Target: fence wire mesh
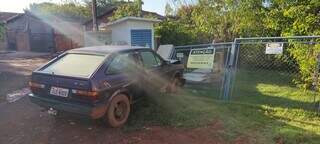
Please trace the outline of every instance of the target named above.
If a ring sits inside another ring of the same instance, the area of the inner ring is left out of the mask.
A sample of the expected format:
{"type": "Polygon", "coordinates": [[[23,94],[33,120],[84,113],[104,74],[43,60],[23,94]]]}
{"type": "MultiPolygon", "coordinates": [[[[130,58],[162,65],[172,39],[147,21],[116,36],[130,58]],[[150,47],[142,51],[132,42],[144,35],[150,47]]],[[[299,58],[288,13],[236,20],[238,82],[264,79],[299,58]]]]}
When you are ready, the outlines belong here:
{"type": "Polygon", "coordinates": [[[185,90],[190,93],[194,95],[203,96],[207,96],[219,99],[222,97],[223,91],[224,73],[225,75],[226,65],[227,61],[232,44],[233,43],[217,43],[215,44],[192,45],[186,46],[180,46],[174,47],[174,51],[171,55],[172,59],[176,59],[181,61],[184,65],[185,70],[184,71],[184,77],[186,80],[185,90]],[[191,50],[197,50],[204,49],[210,49],[214,50],[214,58],[213,67],[209,69],[207,68],[189,68],[187,65],[189,58],[191,50]]]}
{"type": "Polygon", "coordinates": [[[176,59],[181,61],[185,66],[184,77],[186,80],[186,85],[184,89],[190,94],[201,96],[207,96],[219,99],[230,100],[233,102],[258,106],[268,106],[284,108],[303,109],[310,111],[314,111],[317,103],[320,99],[318,95],[320,93],[314,91],[309,87],[305,89],[301,88],[302,68],[298,63],[297,59],[293,55],[294,51],[299,50],[307,51],[307,53],[314,52],[315,46],[319,44],[320,37],[310,37],[305,37],[289,39],[281,37],[273,38],[265,38],[252,39],[245,41],[242,40],[228,43],[223,43],[181,46],[176,46],[171,54],[171,59],[176,59]],[[215,49],[214,66],[209,69],[195,68],[191,68],[187,66],[191,50],[197,49],[215,49]],[[278,43],[282,44],[281,54],[266,54],[266,45],[271,43],[278,43]]]}
{"type": "Polygon", "coordinates": [[[247,43],[245,42],[240,42],[236,44],[237,51],[236,55],[236,67],[230,93],[232,101],[247,104],[260,106],[262,105],[268,107],[277,107],[287,109],[287,108],[308,110],[309,111],[313,111],[318,93],[314,92],[311,88],[303,89],[301,87],[301,66],[298,65],[297,59],[293,57],[294,50],[304,50],[312,52],[316,44],[317,43],[303,42],[299,39],[295,41],[277,41],[277,43],[282,43],[283,45],[281,54],[267,54],[267,44],[275,41],[263,42],[259,41],[247,43]]]}

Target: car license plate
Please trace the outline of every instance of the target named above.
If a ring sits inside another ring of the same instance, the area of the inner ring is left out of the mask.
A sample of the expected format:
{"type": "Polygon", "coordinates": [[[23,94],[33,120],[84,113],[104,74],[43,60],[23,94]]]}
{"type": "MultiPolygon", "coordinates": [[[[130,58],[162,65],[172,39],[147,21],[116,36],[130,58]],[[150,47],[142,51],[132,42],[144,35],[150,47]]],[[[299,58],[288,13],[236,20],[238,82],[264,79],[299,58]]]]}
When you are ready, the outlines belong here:
{"type": "Polygon", "coordinates": [[[68,97],[69,90],[67,89],[56,87],[51,87],[50,94],[52,95],[64,97],[68,97]]]}

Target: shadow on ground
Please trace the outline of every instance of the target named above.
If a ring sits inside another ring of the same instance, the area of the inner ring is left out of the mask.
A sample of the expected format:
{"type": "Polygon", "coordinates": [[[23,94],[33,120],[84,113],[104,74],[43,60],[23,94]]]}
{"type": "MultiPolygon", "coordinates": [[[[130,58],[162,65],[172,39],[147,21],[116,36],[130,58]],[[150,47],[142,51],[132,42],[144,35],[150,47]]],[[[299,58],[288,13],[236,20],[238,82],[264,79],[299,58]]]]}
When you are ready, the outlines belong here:
{"type": "Polygon", "coordinates": [[[30,76],[26,76],[21,74],[12,73],[8,72],[0,72],[0,103],[4,102],[6,101],[6,97],[8,93],[21,89],[27,87],[28,81],[30,80],[30,76]]]}

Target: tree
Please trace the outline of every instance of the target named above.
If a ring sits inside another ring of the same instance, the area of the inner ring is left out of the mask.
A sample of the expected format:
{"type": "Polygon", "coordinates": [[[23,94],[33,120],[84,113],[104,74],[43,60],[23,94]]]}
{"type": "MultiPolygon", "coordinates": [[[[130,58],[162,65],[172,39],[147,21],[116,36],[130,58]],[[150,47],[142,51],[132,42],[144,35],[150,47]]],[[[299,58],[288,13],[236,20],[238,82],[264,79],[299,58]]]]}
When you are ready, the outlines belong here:
{"type": "Polygon", "coordinates": [[[271,4],[270,11],[267,16],[266,22],[268,27],[273,30],[277,31],[279,33],[284,36],[295,35],[320,35],[320,17],[319,19],[320,13],[319,14],[320,6],[320,1],[316,0],[305,0],[289,1],[283,2],[283,0],[274,0],[271,4]]]}
{"type": "MultiPolygon", "coordinates": [[[[196,3],[190,3],[185,0],[173,0],[176,8],[174,16],[175,18],[162,23],[160,25],[158,30],[161,37],[161,42],[177,44],[177,42],[171,40],[173,39],[182,41],[178,45],[205,43],[209,43],[213,40],[218,41],[231,41],[237,37],[281,36],[308,35],[320,35],[320,0],[296,0],[292,1],[280,0],[222,0],[200,0],[196,3]],[[187,41],[180,40],[180,37],[188,39],[187,41]],[[176,37],[171,37],[173,33],[176,37]]],[[[284,54],[291,59],[293,56],[293,61],[298,62],[300,73],[299,79],[295,81],[305,88],[309,88],[313,80],[313,73],[316,67],[316,57],[320,52],[320,48],[319,44],[315,45],[291,44],[289,48],[289,53],[284,54]]]]}
{"type": "Polygon", "coordinates": [[[266,28],[264,20],[267,16],[266,15],[268,11],[267,6],[266,8],[266,3],[261,1],[262,0],[242,0],[244,1],[237,2],[233,1],[229,1],[229,4],[231,4],[232,9],[230,12],[230,16],[228,17],[232,19],[232,28],[231,28],[234,34],[234,37],[252,37],[271,36],[276,36],[278,35],[269,30],[271,29],[266,28]]]}
{"type": "Polygon", "coordinates": [[[130,3],[126,3],[128,4],[124,4],[120,6],[119,5],[116,11],[115,11],[112,17],[110,17],[110,20],[113,21],[119,19],[123,17],[132,16],[138,17],[138,11],[139,11],[138,7],[135,7],[137,6],[130,3]]]}
{"type": "MultiPolygon", "coordinates": [[[[106,9],[107,10],[109,7],[114,6],[118,6],[125,3],[128,3],[122,0],[96,0],[97,14],[98,15],[100,15],[104,13],[106,9]]],[[[91,9],[92,1],[93,0],[84,0],[85,6],[90,9],[91,9]]]]}
{"type": "Polygon", "coordinates": [[[155,28],[155,35],[160,36],[160,43],[163,44],[164,44],[183,45],[196,43],[195,41],[196,39],[194,35],[192,35],[192,29],[190,29],[185,25],[176,21],[171,19],[167,19],[162,22],[156,27],[155,28]]]}
{"type": "MultiPolygon", "coordinates": [[[[275,0],[271,2],[270,10],[267,14],[266,22],[268,28],[282,36],[305,35],[320,35],[320,12],[319,14],[320,6],[320,1],[316,0],[303,0],[291,1],[275,0]]],[[[290,46],[289,53],[294,57],[297,62],[299,66],[300,76],[296,81],[300,86],[306,89],[311,87],[313,80],[313,74],[316,70],[316,58],[320,51],[320,44],[313,45],[299,44],[295,43],[290,46]]]]}
{"type": "Polygon", "coordinates": [[[109,19],[112,21],[119,19],[123,17],[132,16],[137,17],[141,17],[142,15],[142,6],[143,2],[140,0],[136,0],[132,3],[130,2],[120,5],[114,13],[112,17],[109,19]]]}
{"type": "Polygon", "coordinates": [[[196,39],[192,42],[203,43],[209,43],[213,41],[219,42],[226,41],[231,41],[237,37],[259,36],[266,35],[270,35],[266,29],[264,25],[263,19],[265,18],[266,9],[261,1],[262,0],[244,0],[240,1],[228,0],[223,1],[221,0],[216,1],[208,0],[200,0],[196,3],[192,1],[188,0],[174,0],[175,7],[179,6],[176,11],[173,17],[178,17],[174,21],[178,22],[186,28],[191,29],[189,34],[196,39]]]}
{"type": "MultiPolygon", "coordinates": [[[[92,14],[91,13],[92,0],[61,0],[61,3],[58,4],[49,2],[37,3],[30,4],[30,9],[32,12],[36,12],[38,14],[51,14],[64,17],[81,18],[90,18],[92,14]]],[[[122,0],[96,0],[97,4],[97,15],[101,15],[102,14],[112,6],[118,6],[129,2],[126,2],[122,0]]]]}
{"type": "Polygon", "coordinates": [[[170,16],[174,15],[173,9],[169,3],[166,3],[165,10],[165,14],[166,16],[170,16]]]}
{"type": "Polygon", "coordinates": [[[198,31],[204,33],[208,36],[208,40],[213,39],[216,41],[231,41],[237,37],[245,37],[264,36],[268,35],[265,27],[263,21],[265,17],[266,9],[261,1],[262,0],[248,0],[236,1],[232,0],[218,1],[204,0],[200,0],[192,14],[192,18],[195,24],[198,31]]]}
{"type": "Polygon", "coordinates": [[[90,9],[87,8],[79,3],[70,2],[58,4],[54,3],[46,2],[42,3],[37,4],[37,3],[30,4],[30,12],[31,12],[37,15],[43,15],[41,16],[50,15],[54,15],[59,17],[77,19],[81,19],[88,18],[91,16],[90,9]]]}

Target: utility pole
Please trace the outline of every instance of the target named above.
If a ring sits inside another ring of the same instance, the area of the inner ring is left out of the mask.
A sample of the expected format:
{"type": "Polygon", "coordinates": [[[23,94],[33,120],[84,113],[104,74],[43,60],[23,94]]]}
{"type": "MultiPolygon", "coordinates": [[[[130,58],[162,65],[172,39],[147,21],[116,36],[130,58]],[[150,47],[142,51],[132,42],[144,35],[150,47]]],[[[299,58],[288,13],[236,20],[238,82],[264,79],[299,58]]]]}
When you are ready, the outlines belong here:
{"type": "Polygon", "coordinates": [[[96,0],[92,0],[92,13],[93,27],[93,31],[98,31],[98,26],[97,21],[96,17],[97,19],[97,13],[96,4],[96,0]]]}

